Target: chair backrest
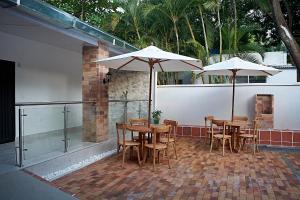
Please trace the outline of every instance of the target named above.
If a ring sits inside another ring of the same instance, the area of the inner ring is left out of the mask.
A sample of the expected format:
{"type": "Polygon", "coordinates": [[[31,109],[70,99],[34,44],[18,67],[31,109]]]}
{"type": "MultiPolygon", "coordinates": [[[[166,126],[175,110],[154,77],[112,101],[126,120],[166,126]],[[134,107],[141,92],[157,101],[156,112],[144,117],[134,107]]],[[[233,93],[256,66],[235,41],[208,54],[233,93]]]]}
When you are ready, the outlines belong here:
{"type": "Polygon", "coordinates": [[[214,118],[214,116],[205,116],[204,120],[205,118],[205,127],[208,127],[208,123],[209,123],[209,127],[211,122],[214,118]]]}
{"type": "Polygon", "coordinates": [[[122,123],[116,123],[117,137],[117,139],[118,145],[121,140],[122,140],[122,143],[125,147],[126,133],[126,124],[122,123]],[[121,137],[122,135],[122,139],[121,137]]]}
{"type": "Polygon", "coordinates": [[[148,125],[148,120],[144,118],[131,118],[133,119],[129,119],[130,126],[131,125],[148,125]]]}
{"type": "Polygon", "coordinates": [[[211,129],[211,123],[214,118],[214,116],[205,116],[204,121],[205,119],[205,126],[206,130],[210,131],[211,129]]]}
{"type": "Polygon", "coordinates": [[[164,122],[165,125],[170,125],[171,127],[171,135],[172,135],[175,140],[176,138],[176,134],[177,130],[178,122],[174,120],[171,120],[165,119],[164,122]]]}
{"type": "Polygon", "coordinates": [[[248,121],[248,117],[246,116],[234,116],[233,119],[233,121],[248,121]]]}
{"type": "Polygon", "coordinates": [[[213,137],[215,129],[217,129],[222,130],[223,134],[224,135],[225,135],[226,129],[226,121],[224,120],[218,120],[212,119],[211,124],[211,133],[213,137]]]}
{"type": "Polygon", "coordinates": [[[170,135],[172,127],[171,125],[158,125],[160,126],[152,127],[152,132],[151,130],[153,137],[152,135],[152,139],[153,147],[155,148],[157,141],[157,135],[160,134],[166,135],[168,139],[168,143],[169,143],[170,135]]]}
{"type": "Polygon", "coordinates": [[[234,116],[233,119],[233,121],[240,124],[241,125],[241,129],[245,129],[248,128],[248,124],[249,126],[248,121],[248,117],[246,116],[234,116]]]}

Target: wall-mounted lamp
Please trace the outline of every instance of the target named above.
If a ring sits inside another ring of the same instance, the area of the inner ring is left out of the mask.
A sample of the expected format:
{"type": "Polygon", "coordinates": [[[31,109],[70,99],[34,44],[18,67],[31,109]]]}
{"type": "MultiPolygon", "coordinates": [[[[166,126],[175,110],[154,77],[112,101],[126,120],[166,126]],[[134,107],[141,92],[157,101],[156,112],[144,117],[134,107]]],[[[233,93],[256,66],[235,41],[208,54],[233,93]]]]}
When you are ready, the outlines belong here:
{"type": "Polygon", "coordinates": [[[103,84],[109,83],[110,80],[112,75],[110,72],[108,72],[103,80],[103,84]]]}

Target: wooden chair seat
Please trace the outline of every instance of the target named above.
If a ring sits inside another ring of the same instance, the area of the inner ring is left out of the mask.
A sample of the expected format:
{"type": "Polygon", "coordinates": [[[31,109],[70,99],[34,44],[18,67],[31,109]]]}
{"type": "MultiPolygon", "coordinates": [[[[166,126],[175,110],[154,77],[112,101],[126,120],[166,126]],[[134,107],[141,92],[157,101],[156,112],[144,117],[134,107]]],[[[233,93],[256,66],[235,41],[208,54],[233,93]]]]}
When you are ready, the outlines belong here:
{"type": "Polygon", "coordinates": [[[254,138],[252,137],[257,138],[257,135],[249,134],[243,133],[245,134],[240,134],[239,137],[250,138],[254,138]]]}
{"type": "MultiPolygon", "coordinates": [[[[160,142],[163,143],[168,143],[168,138],[162,137],[164,138],[160,138],[160,142]]],[[[169,141],[170,142],[175,142],[175,139],[174,138],[170,138],[169,141]]]]}
{"type": "MultiPolygon", "coordinates": [[[[129,140],[126,140],[125,142],[125,146],[139,146],[140,144],[141,143],[129,140]]],[[[119,145],[123,145],[123,141],[119,141],[119,145]]]]}
{"type": "Polygon", "coordinates": [[[229,135],[218,134],[214,134],[213,137],[220,139],[222,139],[224,136],[225,139],[230,138],[232,137],[229,135]]]}
{"type": "MultiPolygon", "coordinates": [[[[216,134],[222,134],[224,132],[221,130],[214,130],[213,133],[216,134]]],[[[207,133],[211,134],[213,132],[210,130],[208,130],[207,133]]]]}
{"type": "MultiPolygon", "coordinates": [[[[166,149],[167,147],[167,145],[162,143],[156,143],[155,149],[157,150],[166,149]]],[[[154,145],[152,144],[145,144],[145,147],[153,149],[154,147],[154,145]]]]}

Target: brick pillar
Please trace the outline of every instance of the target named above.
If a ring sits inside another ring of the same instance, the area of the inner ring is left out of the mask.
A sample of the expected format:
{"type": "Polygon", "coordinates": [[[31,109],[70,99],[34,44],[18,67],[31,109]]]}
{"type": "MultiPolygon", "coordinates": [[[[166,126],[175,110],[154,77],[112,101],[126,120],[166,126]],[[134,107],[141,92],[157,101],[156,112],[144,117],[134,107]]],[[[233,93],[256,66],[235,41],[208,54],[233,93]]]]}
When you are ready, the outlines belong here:
{"type": "Polygon", "coordinates": [[[97,47],[83,47],[83,65],[82,88],[82,93],[83,101],[95,101],[95,104],[83,104],[83,137],[84,141],[95,142],[105,141],[108,137],[108,85],[103,83],[103,79],[108,72],[107,68],[96,63],[91,62],[102,58],[108,57],[109,53],[105,44],[99,42],[97,47]]]}

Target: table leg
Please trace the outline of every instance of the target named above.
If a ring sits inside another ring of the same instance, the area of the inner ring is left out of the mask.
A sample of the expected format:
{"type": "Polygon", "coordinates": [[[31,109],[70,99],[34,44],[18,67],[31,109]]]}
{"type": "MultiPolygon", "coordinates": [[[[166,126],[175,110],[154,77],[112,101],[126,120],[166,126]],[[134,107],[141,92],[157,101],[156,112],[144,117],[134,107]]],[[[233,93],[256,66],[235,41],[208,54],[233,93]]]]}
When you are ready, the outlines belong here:
{"type": "MultiPolygon", "coordinates": [[[[236,143],[237,149],[239,146],[239,137],[240,131],[240,127],[237,127],[236,139],[236,143]]],[[[238,149],[235,150],[238,152],[238,149]]]]}

